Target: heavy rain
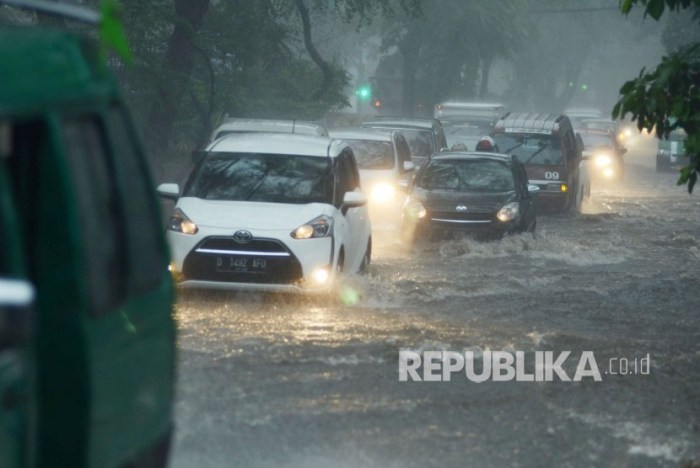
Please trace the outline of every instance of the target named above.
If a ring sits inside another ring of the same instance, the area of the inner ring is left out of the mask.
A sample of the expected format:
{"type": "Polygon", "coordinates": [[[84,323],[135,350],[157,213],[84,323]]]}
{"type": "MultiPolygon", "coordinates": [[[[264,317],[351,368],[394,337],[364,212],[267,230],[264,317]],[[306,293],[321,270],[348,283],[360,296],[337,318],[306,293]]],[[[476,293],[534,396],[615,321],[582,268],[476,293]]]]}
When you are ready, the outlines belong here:
{"type": "Polygon", "coordinates": [[[58,466],[287,467],[700,467],[700,200],[694,185],[700,165],[700,55],[700,3],[696,0],[473,0],[102,0],[55,1],[0,0],[0,402],[0,467],[58,466]]]}

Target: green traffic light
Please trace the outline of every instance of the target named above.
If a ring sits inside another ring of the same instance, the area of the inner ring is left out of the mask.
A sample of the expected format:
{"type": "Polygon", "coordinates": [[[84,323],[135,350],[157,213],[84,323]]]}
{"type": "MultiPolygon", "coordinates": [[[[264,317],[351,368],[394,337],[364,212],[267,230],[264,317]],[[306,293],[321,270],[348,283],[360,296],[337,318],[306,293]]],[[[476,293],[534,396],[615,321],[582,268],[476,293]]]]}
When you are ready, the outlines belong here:
{"type": "Polygon", "coordinates": [[[366,100],[370,99],[372,95],[370,86],[359,86],[361,87],[357,88],[355,94],[361,99],[366,100]]]}

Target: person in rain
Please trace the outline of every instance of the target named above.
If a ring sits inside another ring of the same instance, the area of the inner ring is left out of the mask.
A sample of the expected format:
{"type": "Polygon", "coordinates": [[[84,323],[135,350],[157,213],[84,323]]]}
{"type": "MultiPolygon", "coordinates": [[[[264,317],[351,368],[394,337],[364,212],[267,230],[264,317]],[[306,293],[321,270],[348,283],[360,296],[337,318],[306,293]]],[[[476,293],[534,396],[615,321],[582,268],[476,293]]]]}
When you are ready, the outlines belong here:
{"type": "Polygon", "coordinates": [[[498,146],[492,138],[488,136],[485,136],[480,139],[476,145],[475,150],[479,152],[496,152],[496,153],[500,152],[498,146]]]}

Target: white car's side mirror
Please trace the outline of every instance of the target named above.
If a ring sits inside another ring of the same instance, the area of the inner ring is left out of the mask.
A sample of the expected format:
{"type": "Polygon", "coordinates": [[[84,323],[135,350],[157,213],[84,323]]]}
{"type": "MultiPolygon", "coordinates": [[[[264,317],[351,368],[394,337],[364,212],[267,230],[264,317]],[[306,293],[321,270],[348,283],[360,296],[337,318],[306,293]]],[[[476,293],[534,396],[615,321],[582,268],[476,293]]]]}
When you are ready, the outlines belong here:
{"type": "Polygon", "coordinates": [[[176,200],[179,196],[180,191],[179,190],[179,185],[174,183],[163,183],[158,186],[156,190],[158,195],[166,199],[176,200]]]}
{"type": "Polygon", "coordinates": [[[368,201],[366,195],[361,192],[356,192],[346,192],[344,196],[343,203],[343,208],[351,208],[360,207],[366,205],[368,201]]]}

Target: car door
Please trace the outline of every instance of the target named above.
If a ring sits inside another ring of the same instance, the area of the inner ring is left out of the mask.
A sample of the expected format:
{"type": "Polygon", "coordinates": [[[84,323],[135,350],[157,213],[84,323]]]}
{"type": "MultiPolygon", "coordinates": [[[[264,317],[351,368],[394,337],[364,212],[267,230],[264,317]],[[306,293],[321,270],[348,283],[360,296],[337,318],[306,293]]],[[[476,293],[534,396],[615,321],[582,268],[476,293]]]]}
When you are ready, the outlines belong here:
{"type": "Polygon", "coordinates": [[[514,174],[516,182],[516,189],[519,193],[520,203],[522,210],[522,215],[525,226],[525,228],[532,223],[535,217],[535,211],[534,196],[529,192],[528,187],[529,184],[528,177],[523,164],[519,162],[515,162],[514,167],[514,174]]]}
{"type": "Polygon", "coordinates": [[[342,243],[345,254],[345,270],[354,273],[359,267],[364,251],[363,233],[367,216],[365,207],[356,207],[350,208],[341,206],[345,192],[361,191],[359,177],[352,151],[347,147],[336,159],[336,206],[339,212],[340,228],[343,236],[342,243]]]}

